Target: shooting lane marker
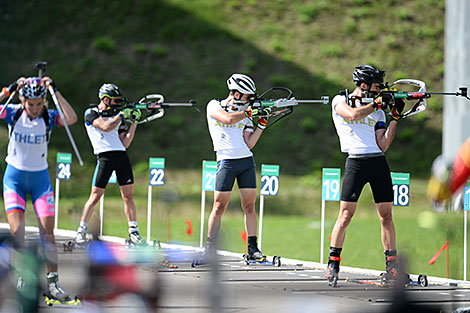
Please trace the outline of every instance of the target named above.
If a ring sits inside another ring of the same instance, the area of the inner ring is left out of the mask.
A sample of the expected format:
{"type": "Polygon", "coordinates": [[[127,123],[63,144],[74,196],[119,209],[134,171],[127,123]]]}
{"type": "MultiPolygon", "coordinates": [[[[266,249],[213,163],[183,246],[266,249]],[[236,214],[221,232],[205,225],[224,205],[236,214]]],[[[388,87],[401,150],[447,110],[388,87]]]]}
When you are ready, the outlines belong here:
{"type": "Polygon", "coordinates": [[[324,244],[325,222],[325,215],[326,201],[340,201],[340,182],[341,170],[338,168],[322,168],[322,195],[321,218],[321,222],[320,259],[320,263],[323,264],[324,256],[324,244]]]}
{"type": "Polygon", "coordinates": [[[393,187],[393,195],[394,193],[393,202],[393,206],[409,206],[410,194],[410,173],[397,173],[391,172],[391,176],[393,187]]]}
{"type": "Polygon", "coordinates": [[[165,158],[149,158],[149,177],[148,196],[147,219],[147,240],[150,244],[151,236],[151,222],[152,200],[152,186],[163,186],[165,181],[165,171],[164,173],[165,165],[165,158]]]}
{"type": "Polygon", "coordinates": [[[200,239],[200,247],[203,248],[204,234],[205,212],[205,191],[215,191],[215,182],[217,167],[217,161],[211,161],[203,160],[202,165],[202,177],[201,200],[201,216],[200,239]]]}
{"type": "Polygon", "coordinates": [[[269,165],[261,164],[261,178],[260,201],[259,224],[258,239],[259,245],[259,249],[262,249],[262,236],[263,226],[264,204],[264,196],[277,196],[279,189],[279,165],[269,165]]]}
{"type": "Polygon", "coordinates": [[[71,173],[72,153],[62,153],[58,152],[57,155],[56,181],[55,188],[55,220],[54,229],[57,230],[58,228],[59,204],[60,180],[64,180],[68,181],[71,180],[71,173]]]}

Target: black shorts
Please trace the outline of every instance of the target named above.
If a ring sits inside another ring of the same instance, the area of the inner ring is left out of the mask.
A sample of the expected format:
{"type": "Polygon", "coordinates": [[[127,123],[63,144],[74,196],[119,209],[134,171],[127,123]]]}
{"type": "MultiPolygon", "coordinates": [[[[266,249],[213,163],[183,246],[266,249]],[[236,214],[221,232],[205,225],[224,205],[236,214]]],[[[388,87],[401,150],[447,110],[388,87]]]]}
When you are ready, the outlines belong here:
{"type": "Polygon", "coordinates": [[[98,160],[93,179],[93,186],[101,188],[105,188],[113,171],[116,171],[117,180],[120,186],[132,184],[134,183],[134,180],[132,168],[129,158],[126,151],[110,151],[98,154],[98,160]]]}
{"type": "Polygon", "coordinates": [[[253,156],[245,158],[239,159],[227,159],[216,162],[218,163],[215,182],[215,191],[231,191],[233,187],[235,179],[236,177],[238,186],[240,189],[245,188],[256,188],[256,181],[255,164],[253,156]]]}
{"type": "Polygon", "coordinates": [[[341,196],[341,201],[357,202],[365,184],[369,183],[371,187],[375,203],[389,202],[393,202],[393,190],[390,170],[384,155],[379,157],[349,158],[346,159],[345,172],[342,185],[341,196]]]}

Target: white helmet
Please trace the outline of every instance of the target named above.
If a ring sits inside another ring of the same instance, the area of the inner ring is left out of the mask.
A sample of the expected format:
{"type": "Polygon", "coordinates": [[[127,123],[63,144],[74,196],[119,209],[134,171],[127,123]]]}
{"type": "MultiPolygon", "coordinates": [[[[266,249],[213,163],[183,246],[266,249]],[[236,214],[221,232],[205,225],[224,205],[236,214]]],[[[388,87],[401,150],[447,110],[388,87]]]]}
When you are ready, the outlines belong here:
{"type": "Polygon", "coordinates": [[[24,97],[25,98],[41,98],[45,96],[46,92],[46,88],[41,79],[42,78],[36,77],[30,77],[26,79],[26,81],[23,86],[20,90],[20,95],[24,97]]]}
{"type": "Polygon", "coordinates": [[[231,91],[235,90],[243,94],[255,94],[256,90],[256,87],[254,82],[249,76],[242,74],[234,74],[230,76],[230,77],[227,81],[227,85],[229,90],[231,91]]]}

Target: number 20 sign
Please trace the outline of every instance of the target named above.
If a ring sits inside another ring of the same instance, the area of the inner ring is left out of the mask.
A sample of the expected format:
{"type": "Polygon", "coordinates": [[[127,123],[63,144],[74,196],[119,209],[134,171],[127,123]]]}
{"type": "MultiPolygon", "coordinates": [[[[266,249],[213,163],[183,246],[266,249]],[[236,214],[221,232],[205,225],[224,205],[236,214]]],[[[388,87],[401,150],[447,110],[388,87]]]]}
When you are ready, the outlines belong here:
{"type": "Polygon", "coordinates": [[[409,186],[410,182],[410,173],[391,173],[392,182],[393,186],[393,206],[409,206],[409,196],[410,190],[409,186]]]}
{"type": "Polygon", "coordinates": [[[266,165],[262,164],[261,169],[261,189],[260,194],[264,196],[277,196],[279,189],[279,165],[266,165]]]}
{"type": "Polygon", "coordinates": [[[323,168],[322,183],[322,200],[329,201],[340,201],[340,168],[323,168]]]}
{"type": "Polygon", "coordinates": [[[150,158],[149,161],[149,185],[152,186],[163,186],[164,184],[164,179],[165,175],[164,171],[165,165],[165,159],[163,158],[150,158]]]}

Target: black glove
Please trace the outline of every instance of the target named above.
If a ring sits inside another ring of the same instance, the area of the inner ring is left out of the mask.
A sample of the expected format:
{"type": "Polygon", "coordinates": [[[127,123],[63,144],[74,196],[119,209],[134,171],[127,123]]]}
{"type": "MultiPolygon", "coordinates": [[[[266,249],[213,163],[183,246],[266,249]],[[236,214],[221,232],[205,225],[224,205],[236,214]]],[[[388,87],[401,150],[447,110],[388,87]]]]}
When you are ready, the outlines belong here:
{"type": "Polygon", "coordinates": [[[15,91],[17,90],[18,86],[18,81],[16,81],[12,83],[8,86],[8,91],[10,94],[15,91]]]}

